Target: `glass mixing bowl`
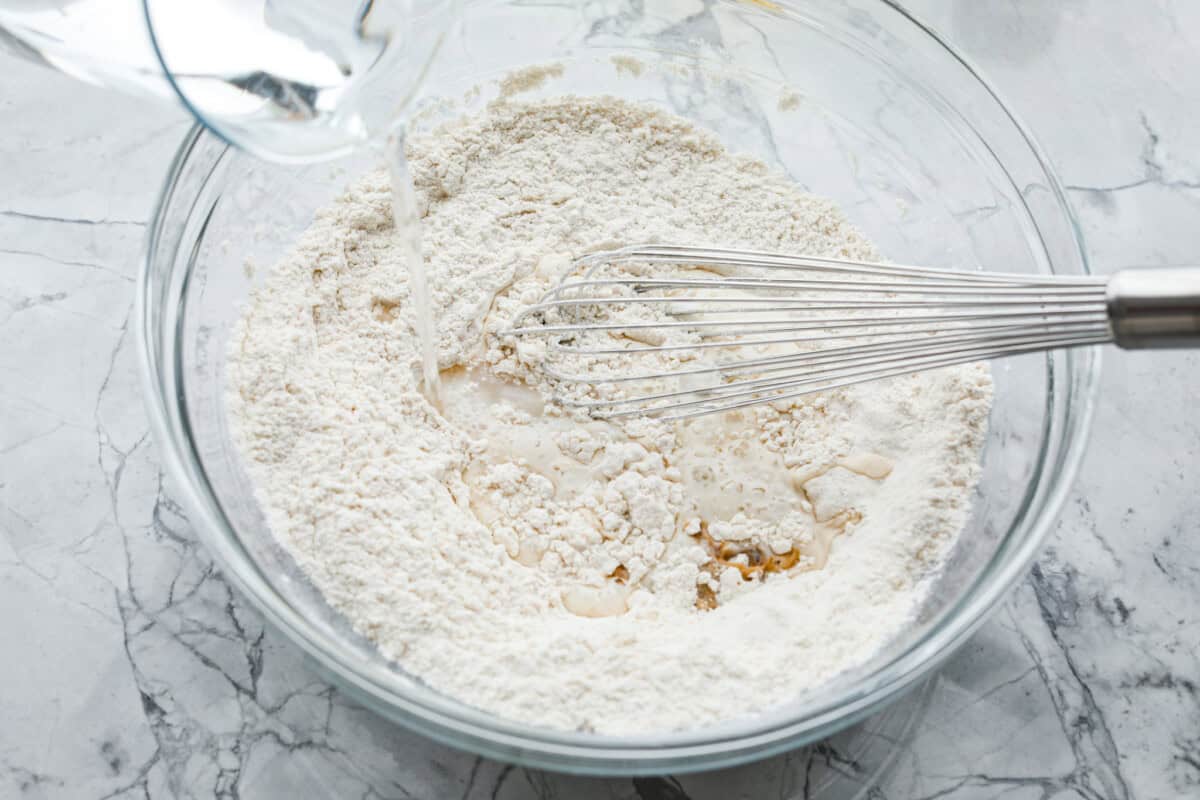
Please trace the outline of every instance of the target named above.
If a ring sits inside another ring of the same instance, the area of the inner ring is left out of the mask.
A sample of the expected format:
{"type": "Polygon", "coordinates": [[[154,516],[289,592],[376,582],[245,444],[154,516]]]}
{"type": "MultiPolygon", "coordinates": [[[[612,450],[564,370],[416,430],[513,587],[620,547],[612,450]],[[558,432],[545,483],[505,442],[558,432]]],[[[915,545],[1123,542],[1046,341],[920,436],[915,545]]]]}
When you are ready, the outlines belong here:
{"type": "MultiPolygon", "coordinates": [[[[899,634],[873,661],[802,697],[784,698],[768,713],[691,731],[619,738],[557,731],[500,719],[433,691],[383,658],[323,600],[268,531],[230,440],[223,402],[225,348],[242,301],[264,270],[288,248],[321,206],[379,159],[369,151],[323,165],[283,166],[258,162],[197,127],[184,141],[173,163],[149,233],[139,289],[142,351],[151,418],[167,468],[199,534],[239,589],[341,687],[373,710],[431,737],[485,755],[529,765],[588,773],[645,773],[708,768],[748,761],[831,734],[872,712],[913,684],[961,645],[1028,567],[1059,508],[1083,450],[1097,376],[1097,353],[1091,349],[1014,358],[994,364],[995,402],[972,518],[914,625],[899,634]]],[[[529,64],[561,63],[562,71],[529,95],[607,93],[660,105],[718,132],[731,148],[757,156],[816,194],[831,198],[894,261],[954,268],[1071,275],[1087,271],[1079,234],[1058,182],[1033,141],[976,71],[925,26],[885,0],[777,2],[610,0],[603,2],[468,1],[462,31],[429,76],[415,107],[418,132],[495,99],[502,75],[529,64]]]]}

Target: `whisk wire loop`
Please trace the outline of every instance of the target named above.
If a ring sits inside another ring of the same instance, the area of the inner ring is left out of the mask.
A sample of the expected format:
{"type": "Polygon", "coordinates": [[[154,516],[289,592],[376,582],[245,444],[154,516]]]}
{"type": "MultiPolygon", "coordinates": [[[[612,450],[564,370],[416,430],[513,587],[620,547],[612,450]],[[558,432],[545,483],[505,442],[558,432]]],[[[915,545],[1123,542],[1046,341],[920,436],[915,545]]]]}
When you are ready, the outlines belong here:
{"type": "Polygon", "coordinates": [[[560,402],[603,418],[643,415],[674,419],[741,408],[925,370],[1058,348],[1102,344],[1113,340],[1104,278],[959,271],[787,254],[661,245],[642,245],[586,255],[536,303],[519,313],[504,336],[547,338],[544,372],[562,387],[560,402]]]}

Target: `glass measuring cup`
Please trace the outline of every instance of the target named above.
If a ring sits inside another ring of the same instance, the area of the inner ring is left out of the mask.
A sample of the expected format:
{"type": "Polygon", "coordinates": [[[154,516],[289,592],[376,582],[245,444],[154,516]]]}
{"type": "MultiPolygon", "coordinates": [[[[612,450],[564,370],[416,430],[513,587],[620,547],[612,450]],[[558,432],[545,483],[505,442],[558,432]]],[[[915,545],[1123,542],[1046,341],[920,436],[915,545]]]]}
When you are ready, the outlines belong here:
{"type": "Polygon", "coordinates": [[[169,0],[0,0],[0,44],[17,54],[94,84],[165,99],[178,98],[205,125],[238,147],[269,160],[291,162],[320,160],[344,155],[397,121],[457,16],[454,0],[212,0],[200,4],[169,0]]]}

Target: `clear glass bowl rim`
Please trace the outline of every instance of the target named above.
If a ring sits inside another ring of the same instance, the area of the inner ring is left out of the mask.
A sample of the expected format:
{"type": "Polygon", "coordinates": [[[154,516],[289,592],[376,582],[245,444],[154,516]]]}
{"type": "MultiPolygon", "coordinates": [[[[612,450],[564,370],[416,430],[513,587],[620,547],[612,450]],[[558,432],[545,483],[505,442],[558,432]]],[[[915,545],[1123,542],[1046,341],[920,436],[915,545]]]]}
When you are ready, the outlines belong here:
{"type": "MultiPolygon", "coordinates": [[[[1051,460],[1042,462],[1040,480],[994,556],[971,588],[917,642],[856,685],[777,724],[765,725],[747,736],[700,731],[639,737],[604,737],[538,728],[508,721],[482,711],[448,707],[433,690],[397,691],[365,676],[339,649],[335,640],[316,629],[276,591],[244,549],[209,486],[188,428],[181,386],[179,309],[159,308],[155,273],[165,216],[193,150],[204,136],[224,137],[196,123],[183,140],[169,168],[144,242],[137,288],[138,341],[143,389],[151,428],[159,444],[163,464],[188,512],[194,527],[226,576],[278,630],[302,649],[336,684],[369,708],[398,723],[451,746],[522,765],[589,774],[643,774],[711,769],[757,759],[831,735],[877,710],[939,665],[970,637],[1021,578],[1040,549],[1068,493],[1085,448],[1099,375],[1099,351],[1093,347],[1068,353],[1065,380],[1055,380],[1056,390],[1064,392],[1064,414],[1051,460]]],[[[889,0],[877,0],[887,10],[899,14],[957,62],[994,101],[1026,143],[1072,233],[1080,271],[1089,272],[1082,235],[1064,191],[1037,142],[978,70],[925,23],[889,0]]]]}

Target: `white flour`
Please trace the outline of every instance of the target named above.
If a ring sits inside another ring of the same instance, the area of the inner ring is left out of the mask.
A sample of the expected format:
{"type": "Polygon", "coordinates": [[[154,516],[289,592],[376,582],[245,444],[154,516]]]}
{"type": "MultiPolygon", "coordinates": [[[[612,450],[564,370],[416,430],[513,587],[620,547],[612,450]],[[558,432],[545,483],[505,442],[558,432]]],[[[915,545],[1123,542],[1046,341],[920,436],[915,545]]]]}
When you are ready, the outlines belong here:
{"type": "Polygon", "coordinates": [[[504,103],[409,146],[440,339],[445,415],[436,413],[417,390],[417,353],[404,264],[392,235],[387,174],[371,174],[323,213],[253,297],[231,347],[229,408],[238,440],[275,532],[334,606],[403,668],[449,695],[505,716],[556,728],[626,733],[682,729],[770,708],[868,659],[906,624],[965,521],[990,407],[991,385],[987,368],[973,365],[803,398],[785,409],[766,407],[679,425],[644,420],[618,425],[574,418],[543,402],[536,344],[514,349],[492,335],[557,278],[567,255],[644,240],[701,243],[834,256],[877,257],[830,203],[809,196],[756,161],[727,154],[713,136],[672,115],[609,98],[569,99],[533,104],[504,103]]]}

